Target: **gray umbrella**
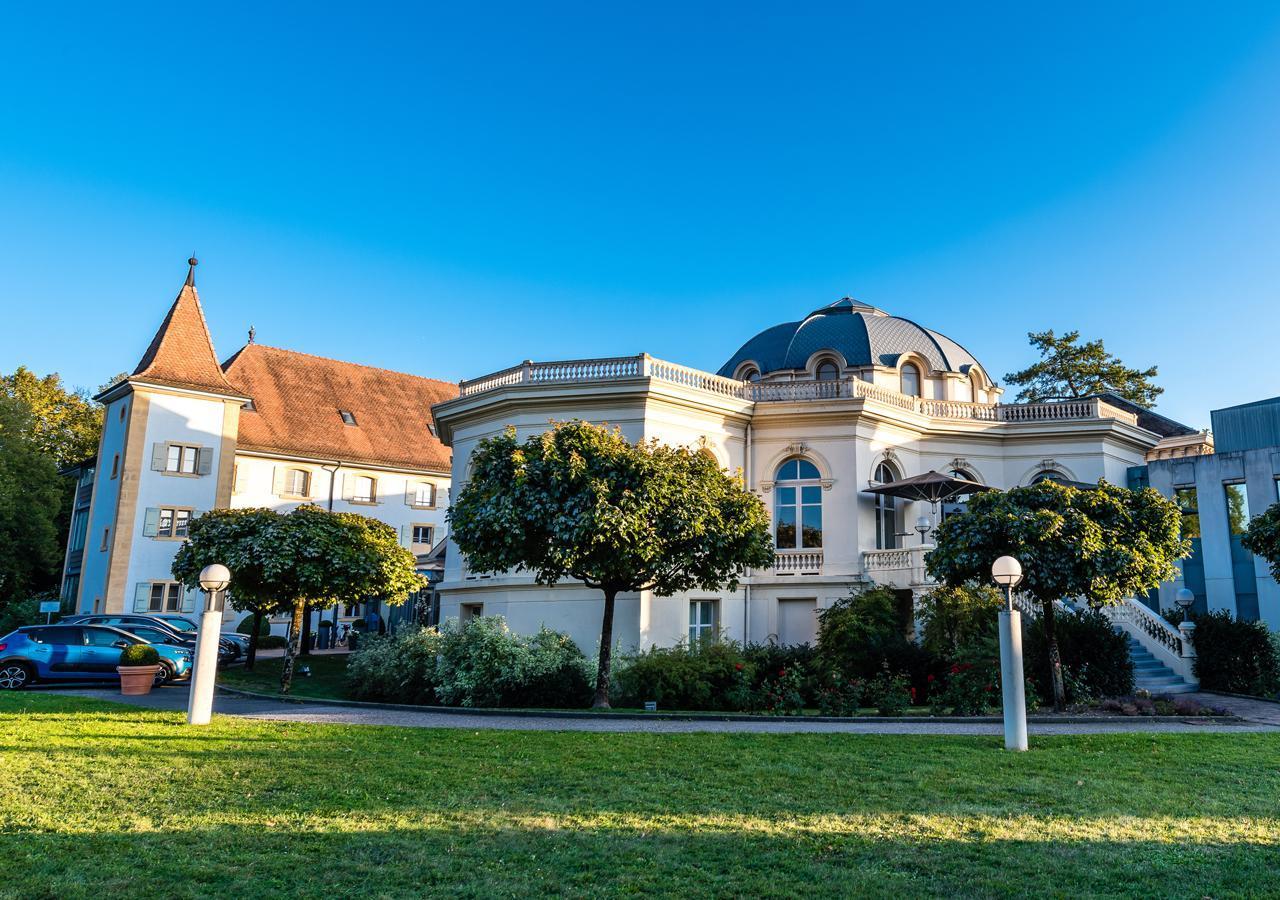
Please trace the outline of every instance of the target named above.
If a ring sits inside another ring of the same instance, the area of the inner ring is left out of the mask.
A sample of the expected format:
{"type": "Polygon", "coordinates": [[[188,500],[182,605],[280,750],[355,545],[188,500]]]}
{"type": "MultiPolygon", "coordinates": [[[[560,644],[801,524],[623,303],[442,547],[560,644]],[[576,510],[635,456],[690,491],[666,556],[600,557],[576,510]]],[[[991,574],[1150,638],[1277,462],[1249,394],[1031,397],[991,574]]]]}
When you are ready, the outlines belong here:
{"type": "Polygon", "coordinates": [[[916,501],[924,501],[934,505],[954,498],[958,496],[997,489],[981,483],[940,473],[932,470],[923,474],[909,477],[868,488],[866,493],[881,494],[916,501]]]}

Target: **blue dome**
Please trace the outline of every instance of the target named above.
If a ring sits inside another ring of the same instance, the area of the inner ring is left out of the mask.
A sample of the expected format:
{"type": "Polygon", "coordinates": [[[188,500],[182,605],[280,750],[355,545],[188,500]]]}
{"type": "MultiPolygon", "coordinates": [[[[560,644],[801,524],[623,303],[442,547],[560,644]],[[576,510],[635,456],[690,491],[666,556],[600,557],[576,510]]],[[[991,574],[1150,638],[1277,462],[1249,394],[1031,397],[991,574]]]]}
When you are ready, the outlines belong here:
{"type": "Polygon", "coordinates": [[[720,376],[733,377],[743,363],[750,361],[759,367],[762,376],[780,370],[804,370],[814,352],[832,350],[842,355],[850,367],[875,365],[895,366],[902,353],[916,353],[926,359],[933,370],[967,373],[971,367],[982,368],[969,352],[952,340],[906,319],[892,316],[874,307],[847,297],[811,313],[801,321],[785,323],[769,328],[747,341],[718,371],[720,376]]]}

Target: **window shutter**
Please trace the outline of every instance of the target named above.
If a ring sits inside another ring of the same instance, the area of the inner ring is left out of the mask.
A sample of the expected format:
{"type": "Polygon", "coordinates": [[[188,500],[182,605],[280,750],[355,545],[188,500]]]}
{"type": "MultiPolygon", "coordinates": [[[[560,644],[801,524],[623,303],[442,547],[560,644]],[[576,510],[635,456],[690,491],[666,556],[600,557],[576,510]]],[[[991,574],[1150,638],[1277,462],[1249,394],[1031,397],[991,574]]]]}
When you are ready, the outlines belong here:
{"type": "Polygon", "coordinates": [[[159,508],[147,508],[145,512],[143,534],[148,537],[152,537],[156,536],[158,532],[159,508]]]}
{"type": "Polygon", "coordinates": [[[211,470],[213,450],[209,447],[201,447],[198,449],[197,462],[197,474],[202,476],[210,474],[211,470]]]}
{"type": "Polygon", "coordinates": [[[167,446],[163,443],[154,443],[153,447],[151,465],[151,469],[155,471],[165,471],[167,456],[167,446]]]}
{"type": "Polygon", "coordinates": [[[199,592],[199,588],[184,588],[181,605],[181,612],[186,613],[190,613],[195,610],[196,602],[196,597],[199,592]]]}
{"type": "Polygon", "coordinates": [[[138,582],[135,586],[135,592],[133,610],[136,613],[145,613],[149,611],[151,584],[148,582],[138,582]]]}
{"type": "Polygon", "coordinates": [[[273,482],[272,493],[277,496],[283,496],[285,491],[286,467],[277,465],[273,471],[273,482]]]}
{"type": "Polygon", "coordinates": [[[242,466],[236,463],[233,467],[233,480],[232,493],[237,494],[242,493],[243,489],[242,480],[243,480],[242,471],[242,466]]]}
{"type": "Polygon", "coordinates": [[[416,484],[412,479],[406,480],[405,495],[405,504],[409,506],[414,506],[416,502],[416,484]]]}
{"type": "Polygon", "coordinates": [[[346,501],[350,501],[354,495],[356,484],[356,480],[357,476],[353,473],[348,472],[343,474],[343,481],[342,498],[346,501]]]}
{"type": "Polygon", "coordinates": [[[410,526],[401,526],[399,530],[399,539],[401,544],[407,546],[409,542],[406,538],[407,531],[412,527],[410,526]]]}

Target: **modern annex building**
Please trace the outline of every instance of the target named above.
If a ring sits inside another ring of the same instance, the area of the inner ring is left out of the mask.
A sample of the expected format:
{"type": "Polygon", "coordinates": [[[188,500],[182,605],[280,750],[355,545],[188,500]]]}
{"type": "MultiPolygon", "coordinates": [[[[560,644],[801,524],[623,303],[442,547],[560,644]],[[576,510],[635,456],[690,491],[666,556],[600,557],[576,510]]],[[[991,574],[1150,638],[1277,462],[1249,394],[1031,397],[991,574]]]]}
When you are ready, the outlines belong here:
{"type": "MultiPolygon", "coordinates": [[[[715,628],[738,640],[801,643],[814,638],[817,612],[858,584],[877,583],[896,587],[905,606],[930,586],[923,568],[929,537],[915,530],[919,516],[941,517],[947,510],[867,493],[869,487],[936,470],[1002,489],[1050,478],[1066,482],[1127,484],[1129,470],[1175,446],[1179,453],[1203,440],[1202,434],[1109,395],[1053,403],[1005,404],[988,370],[956,340],[848,297],[801,318],[765,329],[733,352],[715,374],[644,356],[524,364],[461,383],[458,395],[433,408],[441,437],[453,450],[453,482],[466,483],[468,459],[479,441],[513,424],[521,438],[544,430],[549,420],[580,419],[619,426],[627,437],[706,448],[728,469],[738,470],[771,511],[778,555],[772,570],[750,572],[737,591],[693,592],[665,598],[643,593],[618,599],[614,631],[623,646],[669,645],[715,628]]],[[[441,589],[441,616],[501,615],[518,631],[535,630],[541,623],[568,632],[589,653],[597,644],[602,607],[600,593],[573,583],[541,588],[527,574],[470,572],[455,547],[449,550],[441,589]]]]}
{"type": "MultiPolygon", "coordinates": [[[[96,462],[81,467],[63,587],[64,609],[82,612],[171,612],[192,610],[197,600],[171,577],[170,564],[192,517],[210,509],[264,507],[285,511],[310,502],[335,511],[353,511],[380,519],[397,528],[402,542],[423,560],[443,538],[450,480],[450,452],[435,435],[430,407],[457,394],[456,384],[260,345],[252,340],[224,362],[218,362],[194,282],[195,262],[192,258],[187,279],[133,373],[96,397],[105,407],[104,430],[96,462]]],[[[367,611],[348,607],[339,614],[351,618],[367,611]]]]}

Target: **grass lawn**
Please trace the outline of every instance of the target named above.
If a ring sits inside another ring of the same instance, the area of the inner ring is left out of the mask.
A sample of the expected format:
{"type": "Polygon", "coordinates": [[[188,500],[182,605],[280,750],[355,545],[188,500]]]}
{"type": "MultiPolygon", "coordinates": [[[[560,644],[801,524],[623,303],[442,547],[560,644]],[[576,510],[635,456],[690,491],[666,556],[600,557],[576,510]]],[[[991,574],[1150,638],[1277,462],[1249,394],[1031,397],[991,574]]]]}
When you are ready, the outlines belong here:
{"type": "Polygon", "coordinates": [[[1031,753],[1001,752],[998,738],[841,735],[625,734],[430,730],[268,723],[218,717],[208,729],[186,728],[180,716],[49,694],[0,695],[0,851],[5,861],[1,897],[519,896],[666,893],[729,896],[1116,894],[1201,897],[1275,892],[1280,877],[1280,734],[1119,735],[1034,738],[1031,753]]]}
{"type": "MultiPolygon", "coordinates": [[[[328,699],[346,699],[345,676],[347,654],[335,655],[315,655],[297,658],[291,693],[301,697],[310,697],[328,699]],[[312,673],[308,678],[299,674],[298,669],[303,666],[309,666],[312,673]]],[[[241,666],[222,668],[218,674],[218,683],[228,687],[273,694],[278,693],[283,657],[258,659],[252,672],[247,671],[241,666]]]]}

